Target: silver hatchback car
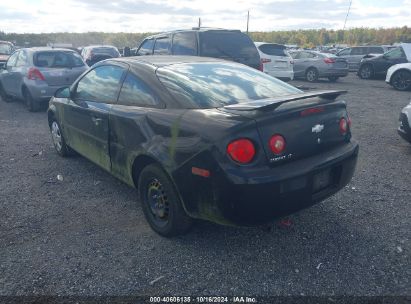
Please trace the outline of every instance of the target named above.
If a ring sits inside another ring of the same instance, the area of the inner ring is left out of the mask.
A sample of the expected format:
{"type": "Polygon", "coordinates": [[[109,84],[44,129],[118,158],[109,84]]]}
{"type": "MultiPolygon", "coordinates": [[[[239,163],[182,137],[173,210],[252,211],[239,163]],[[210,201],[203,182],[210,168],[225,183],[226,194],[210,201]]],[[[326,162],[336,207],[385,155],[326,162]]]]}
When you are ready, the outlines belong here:
{"type": "Polygon", "coordinates": [[[316,51],[301,50],[303,51],[294,51],[290,53],[294,60],[294,78],[301,78],[305,79],[310,82],[314,82],[321,78],[328,78],[332,82],[338,81],[338,78],[347,76],[349,71],[348,68],[348,64],[346,59],[337,57],[333,54],[314,52],[316,51]]]}
{"type": "Polygon", "coordinates": [[[37,111],[42,103],[47,103],[57,90],[62,87],[71,85],[88,67],[82,59],[80,55],[74,51],[67,49],[43,47],[39,48],[26,48],[15,51],[9,58],[5,65],[0,71],[0,96],[4,101],[8,101],[14,98],[24,100],[30,112],[31,111],[37,111]]]}

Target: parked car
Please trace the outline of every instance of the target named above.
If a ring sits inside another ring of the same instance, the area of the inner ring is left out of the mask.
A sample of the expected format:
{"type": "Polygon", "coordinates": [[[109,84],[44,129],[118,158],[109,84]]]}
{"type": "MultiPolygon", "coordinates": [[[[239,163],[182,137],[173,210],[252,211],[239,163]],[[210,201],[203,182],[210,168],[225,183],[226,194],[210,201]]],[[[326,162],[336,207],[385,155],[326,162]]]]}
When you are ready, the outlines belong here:
{"type": "Polygon", "coordinates": [[[180,30],[159,34],[145,38],[137,49],[137,55],[184,55],[220,58],[242,63],[254,68],[259,69],[260,65],[260,58],[256,47],[249,36],[238,30],[232,30],[205,28],[194,28],[190,30],[180,30]]]}
{"type": "Polygon", "coordinates": [[[41,47],[37,48],[25,48],[15,51],[9,58],[5,66],[1,71],[0,76],[0,94],[3,100],[8,101],[15,98],[24,100],[29,110],[34,111],[38,110],[41,104],[49,101],[57,89],[64,86],[71,85],[87,68],[80,55],[74,51],[66,49],[61,49],[46,47],[41,47]]]}
{"type": "Polygon", "coordinates": [[[411,88],[411,63],[403,63],[401,64],[397,64],[390,67],[387,72],[386,79],[385,81],[396,89],[401,91],[410,90],[411,88]]]}
{"type": "Polygon", "coordinates": [[[402,138],[411,143],[411,103],[402,109],[402,110],[400,114],[399,121],[398,133],[402,138]]]}
{"type": "Polygon", "coordinates": [[[375,57],[369,58],[365,58],[361,60],[359,69],[357,74],[360,78],[365,79],[371,79],[379,76],[381,77],[385,77],[388,69],[392,66],[396,64],[405,63],[409,61],[411,57],[410,55],[407,56],[404,50],[404,44],[383,54],[375,57]]]}
{"type": "Polygon", "coordinates": [[[73,149],[131,186],[138,188],[144,213],[151,227],[161,235],[170,236],[182,233],[189,229],[193,217],[224,224],[237,225],[256,225],[307,207],[330,196],[346,185],[353,175],[358,153],[358,145],[351,137],[350,122],[344,101],[334,100],[342,91],[305,92],[247,66],[222,60],[189,56],[146,56],[114,59],[96,64],[70,87],[58,91],[49,103],[48,120],[54,145],[58,154],[66,157],[73,149]]]}
{"type": "Polygon", "coordinates": [[[333,82],[337,81],[339,77],[344,77],[348,75],[348,66],[347,61],[343,58],[339,58],[332,54],[322,53],[314,51],[309,51],[303,50],[301,51],[294,51],[290,53],[294,61],[293,67],[294,71],[294,78],[303,78],[310,82],[314,82],[321,78],[327,78],[333,82]]]}
{"type": "Polygon", "coordinates": [[[373,46],[361,46],[349,47],[342,50],[337,53],[336,52],[336,56],[347,59],[348,64],[350,72],[351,71],[358,71],[360,65],[360,61],[367,55],[371,57],[373,57],[380,54],[383,54],[387,49],[382,46],[378,46],[377,45],[373,46]]]}
{"type": "Polygon", "coordinates": [[[11,42],[5,41],[0,41],[0,68],[5,65],[5,64],[9,57],[13,52],[14,50],[14,46],[11,42]]]}
{"type": "Polygon", "coordinates": [[[255,42],[258,51],[260,56],[260,70],[270,75],[286,81],[292,80],[294,78],[293,65],[293,60],[291,56],[286,52],[286,48],[284,45],[271,43],[261,42],[255,42]]]}
{"type": "Polygon", "coordinates": [[[100,61],[107,59],[120,57],[120,53],[116,47],[115,46],[107,45],[94,45],[92,46],[88,46],[83,48],[81,52],[81,55],[88,66],[91,66],[100,61]]]}

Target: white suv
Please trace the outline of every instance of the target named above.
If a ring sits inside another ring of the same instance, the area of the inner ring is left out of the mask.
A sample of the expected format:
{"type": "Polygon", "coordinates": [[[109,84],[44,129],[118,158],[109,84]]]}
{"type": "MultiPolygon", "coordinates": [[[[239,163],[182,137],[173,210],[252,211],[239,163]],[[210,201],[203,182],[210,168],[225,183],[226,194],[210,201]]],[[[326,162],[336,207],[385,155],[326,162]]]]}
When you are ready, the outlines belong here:
{"type": "Polygon", "coordinates": [[[286,48],[284,45],[272,43],[260,42],[255,42],[258,51],[260,56],[260,70],[270,75],[285,81],[293,80],[294,76],[293,67],[293,60],[291,56],[286,52],[286,48]]]}

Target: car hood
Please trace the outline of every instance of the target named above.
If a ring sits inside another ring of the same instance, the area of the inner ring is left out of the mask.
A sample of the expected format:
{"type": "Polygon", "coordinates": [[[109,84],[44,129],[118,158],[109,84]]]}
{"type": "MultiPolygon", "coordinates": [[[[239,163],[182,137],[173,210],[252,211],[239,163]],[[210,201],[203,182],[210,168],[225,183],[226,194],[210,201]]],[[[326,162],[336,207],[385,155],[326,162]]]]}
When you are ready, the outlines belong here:
{"type": "Polygon", "coordinates": [[[0,54],[0,61],[7,61],[10,55],[0,54]]]}

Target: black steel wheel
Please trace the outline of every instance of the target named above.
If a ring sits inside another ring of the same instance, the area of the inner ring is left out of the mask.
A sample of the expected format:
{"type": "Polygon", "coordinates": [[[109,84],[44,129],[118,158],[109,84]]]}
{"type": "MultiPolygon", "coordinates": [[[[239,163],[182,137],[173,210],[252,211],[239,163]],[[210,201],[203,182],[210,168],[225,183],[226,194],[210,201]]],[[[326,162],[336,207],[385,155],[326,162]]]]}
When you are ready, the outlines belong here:
{"type": "Polygon", "coordinates": [[[140,175],[138,186],[139,190],[139,194],[145,216],[152,229],[162,236],[170,237],[186,233],[192,225],[192,219],[188,216],[183,208],[180,198],[170,178],[160,166],[156,164],[151,164],[144,168],[140,175]]]}
{"type": "Polygon", "coordinates": [[[370,79],[374,77],[374,72],[373,67],[369,64],[365,64],[360,67],[358,74],[361,79],[370,79]]]}
{"type": "Polygon", "coordinates": [[[399,70],[392,75],[391,79],[391,83],[394,88],[400,91],[405,91],[411,89],[411,72],[409,71],[403,70],[399,70]]]}
{"type": "Polygon", "coordinates": [[[310,68],[306,71],[305,76],[306,80],[310,82],[315,82],[317,81],[319,77],[319,73],[317,69],[315,68],[310,68]]]}

